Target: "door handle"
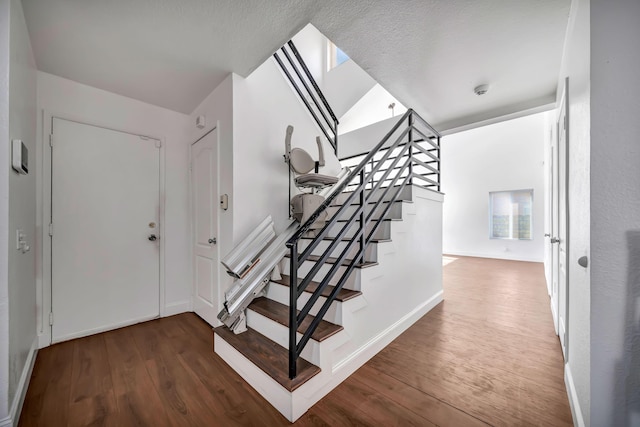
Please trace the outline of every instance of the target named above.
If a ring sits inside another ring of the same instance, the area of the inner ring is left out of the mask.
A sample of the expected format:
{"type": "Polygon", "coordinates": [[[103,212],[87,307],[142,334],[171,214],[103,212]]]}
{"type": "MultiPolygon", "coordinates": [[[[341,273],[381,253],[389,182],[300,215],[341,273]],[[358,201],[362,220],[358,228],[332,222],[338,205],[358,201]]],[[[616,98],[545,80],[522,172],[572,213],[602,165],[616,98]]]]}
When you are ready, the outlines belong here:
{"type": "Polygon", "coordinates": [[[148,236],[148,240],[151,241],[155,241],[157,240],[157,236],[154,234],[152,234],[148,236]]]}
{"type": "Polygon", "coordinates": [[[544,236],[545,237],[549,237],[552,236],[548,233],[545,233],[544,236]]]}
{"type": "Polygon", "coordinates": [[[208,241],[209,244],[217,244],[217,240],[214,236],[214,238],[210,238],[208,241]]]}
{"type": "Polygon", "coordinates": [[[562,241],[558,238],[554,237],[552,237],[550,241],[552,244],[559,243],[562,241]]]}

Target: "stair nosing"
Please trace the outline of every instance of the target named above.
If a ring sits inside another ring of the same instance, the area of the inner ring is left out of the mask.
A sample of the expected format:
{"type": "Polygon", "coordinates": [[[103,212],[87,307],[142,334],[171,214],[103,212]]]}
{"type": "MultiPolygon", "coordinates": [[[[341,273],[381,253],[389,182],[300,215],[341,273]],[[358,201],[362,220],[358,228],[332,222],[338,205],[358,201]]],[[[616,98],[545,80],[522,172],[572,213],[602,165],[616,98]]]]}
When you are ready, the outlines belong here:
{"type": "MultiPolygon", "coordinates": [[[[370,243],[376,243],[374,244],[382,243],[391,242],[392,240],[393,239],[379,238],[377,239],[372,239],[371,238],[370,243]]],[[[320,240],[326,241],[334,241],[337,240],[333,237],[324,237],[324,238],[320,240]]],[[[304,240],[313,240],[316,238],[314,237],[308,237],[304,236],[299,239],[304,240]]],[[[352,240],[351,238],[343,238],[339,240],[343,242],[348,242],[352,240]]]]}
{"type": "MultiPolygon", "coordinates": [[[[353,267],[358,269],[367,268],[380,264],[376,261],[366,261],[363,263],[357,264],[353,267]]],[[[320,257],[316,255],[311,255],[304,261],[317,262],[320,257]]],[[[347,267],[353,259],[346,259],[342,261],[342,266],[347,267]]],[[[333,257],[329,257],[326,262],[328,264],[334,264],[337,259],[333,257]]],[[[285,258],[290,258],[290,252],[285,254],[285,258]]]]}
{"type": "MultiPolygon", "coordinates": [[[[407,203],[411,204],[414,203],[413,200],[409,200],[399,199],[392,202],[393,203],[407,203]]],[[[344,205],[342,204],[332,204],[327,207],[341,207],[344,205]]],[[[376,201],[368,201],[367,204],[375,204],[378,202],[376,201]]],[[[383,200],[382,203],[387,204],[391,202],[388,200],[383,200]]],[[[352,203],[351,206],[360,206],[360,204],[358,203],[352,203]]]]}

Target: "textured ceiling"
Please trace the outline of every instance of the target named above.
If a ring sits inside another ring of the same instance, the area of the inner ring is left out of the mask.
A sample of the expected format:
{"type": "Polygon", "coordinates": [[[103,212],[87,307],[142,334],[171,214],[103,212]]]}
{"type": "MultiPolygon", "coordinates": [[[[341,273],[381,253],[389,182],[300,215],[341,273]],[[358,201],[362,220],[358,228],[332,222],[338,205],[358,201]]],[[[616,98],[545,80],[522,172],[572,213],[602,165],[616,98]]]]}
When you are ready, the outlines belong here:
{"type": "Polygon", "coordinates": [[[43,71],[180,112],[189,113],[231,72],[246,76],[305,25],[310,22],[339,46],[354,60],[404,104],[415,109],[439,129],[443,130],[553,102],[571,0],[466,0],[462,1],[416,0],[375,1],[309,0],[22,0],[38,68],[43,71]],[[473,88],[480,83],[490,83],[491,90],[481,98],[473,94],[473,88]]]}

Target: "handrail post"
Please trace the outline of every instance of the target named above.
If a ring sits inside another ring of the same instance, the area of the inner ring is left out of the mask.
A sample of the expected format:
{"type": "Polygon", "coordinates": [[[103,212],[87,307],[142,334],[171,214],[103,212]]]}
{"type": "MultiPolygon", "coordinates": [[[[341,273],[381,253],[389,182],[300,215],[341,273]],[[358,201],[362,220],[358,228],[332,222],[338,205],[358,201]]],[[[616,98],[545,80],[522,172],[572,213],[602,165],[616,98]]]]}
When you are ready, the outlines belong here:
{"type": "Polygon", "coordinates": [[[409,166],[409,172],[408,170],[409,178],[408,182],[410,186],[412,184],[413,170],[413,131],[414,119],[412,111],[408,118],[408,123],[409,129],[408,136],[409,150],[408,148],[409,166]]]}
{"type": "Polygon", "coordinates": [[[334,152],[336,156],[337,158],[338,156],[338,125],[339,123],[337,119],[334,119],[334,152]]]}
{"type": "Polygon", "coordinates": [[[294,379],[297,374],[297,331],[298,327],[297,322],[297,303],[298,293],[297,289],[298,253],[298,243],[296,242],[291,246],[290,271],[290,277],[289,326],[289,378],[294,379]]]}
{"type": "MultiPolygon", "coordinates": [[[[371,184],[371,188],[373,188],[375,185],[375,178],[374,174],[372,174],[371,184]]],[[[374,159],[372,156],[371,163],[371,171],[373,172],[374,164],[374,159]]]]}
{"type": "MultiPolygon", "coordinates": [[[[361,191],[359,197],[360,206],[362,207],[359,220],[360,221],[359,234],[360,232],[359,243],[359,247],[358,256],[360,263],[364,263],[364,259],[366,246],[365,237],[365,230],[366,206],[365,193],[366,189],[365,176],[365,170],[364,168],[360,171],[361,187],[361,191]]],[[[370,175],[373,176],[373,169],[370,175]]]]}
{"type": "Polygon", "coordinates": [[[441,138],[439,134],[437,137],[437,147],[438,145],[437,154],[438,161],[437,164],[437,172],[438,170],[437,179],[437,191],[440,192],[441,190],[441,142],[441,138]]]}

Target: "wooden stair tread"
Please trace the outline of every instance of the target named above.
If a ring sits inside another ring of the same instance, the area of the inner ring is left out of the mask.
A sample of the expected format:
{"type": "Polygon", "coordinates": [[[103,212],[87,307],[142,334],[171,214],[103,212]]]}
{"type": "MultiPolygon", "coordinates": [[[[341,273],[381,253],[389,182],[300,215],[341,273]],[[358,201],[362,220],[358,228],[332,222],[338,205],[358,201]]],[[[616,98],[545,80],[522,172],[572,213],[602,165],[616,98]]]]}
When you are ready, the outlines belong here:
{"type": "MultiPolygon", "coordinates": [[[[278,323],[287,327],[289,326],[289,307],[285,305],[264,297],[255,298],[248,308],[278,323]]],[[[343,329],[342,326],[333,324],[322,319],[311,337],[314,340],[320,342],[332,336],[343,329]]],[[[314,318],[312,315],[307,315],[304,321],[298,326],[298,333],[304,333],[314,318]]]]}
{"type": "MultiPolygon", "coordinates": [[[[393,240],[386,238],[376,238],[370,240],[370,243],[381,243],[390,242],[393,240]]],[[[325,237],[321,240],[328,241],[333,241],[337,239],[334,237],[325,237]]],[[[316,237],[311,237],[303,236],[299,239],[304,240],[314,240],[315,238],[316,237]]],[[[351,241],[351,238],[343,238],[339,240],[343,242],[347,242],[351,241]]]]}
{"type": "MultiPolygon", "coordinates": [[[[366,261],[363,263],[355,264],[355,268],[366,268],[374,266],[379,264],[376,262],[366,261]]],[[[320,256],[314,255],[310,255],[306,260],[311,261],[315,262],[320,260],[320,256]]],[[[335,264],[338,258],[332,257],[328,257],[325,263],[331,264],[335,264]]],[[[344,259],[341,265],[348,266],[353,260],[351,259],[344,259]]],[[[290,253],[285,254],[285,258],[290,258],[290,253]]]]}
{"type": "MultiPolygon", "coordinates": [[[[362,292],[342,288],[338,293],[335,300],[343,302],[349,300],[362,294],[362,292]]],[[[286,275],[282,275],[282,280],[271,280],[271,281],[285,286],[290,287],[290,276],[286,275]]],[[[311,281],[305,290],[305,292],[313,293],[320,285],[319,282],[311,281]]],[[[335,287],[330,285],[324,289],[321,295],[325,297],[328,297],[335,287]]],[[[303,279],[298,279],[299,284],[303,279]]]]}
{"type": "MultiPolygon", "coordinates": [[[[393,202],[394,203],[413,203],[413,201],[412,200],[398,199],[393,202]]],[[[344,205],[341,203],[336,203],[338,204],[332,204],[328,206],[330,207],[340,207],[344,205]]],[[[368,201],[367,203],[368,205],[377,203],[377,201],[368,201]]],[[[391,202],[388,200],[384,200],[380,203],[385,204],[387,204],[391,202]]],[[[351,206],[360,206],[360,203],[352,203],[351,206]]]]}
{"type": "Polygon", "coordinates": [[[320,368],[301,358],[297,359],[297,376],[292,381],[288,376],[288,350],[274,342],[252,329],[248,328],[248,330],[240,334],[235,334],[225,326],[214,328],[214,333],[218,334],[219,336],[286,389],[291,392],[300,386],[320,372],[320,368]]]}

